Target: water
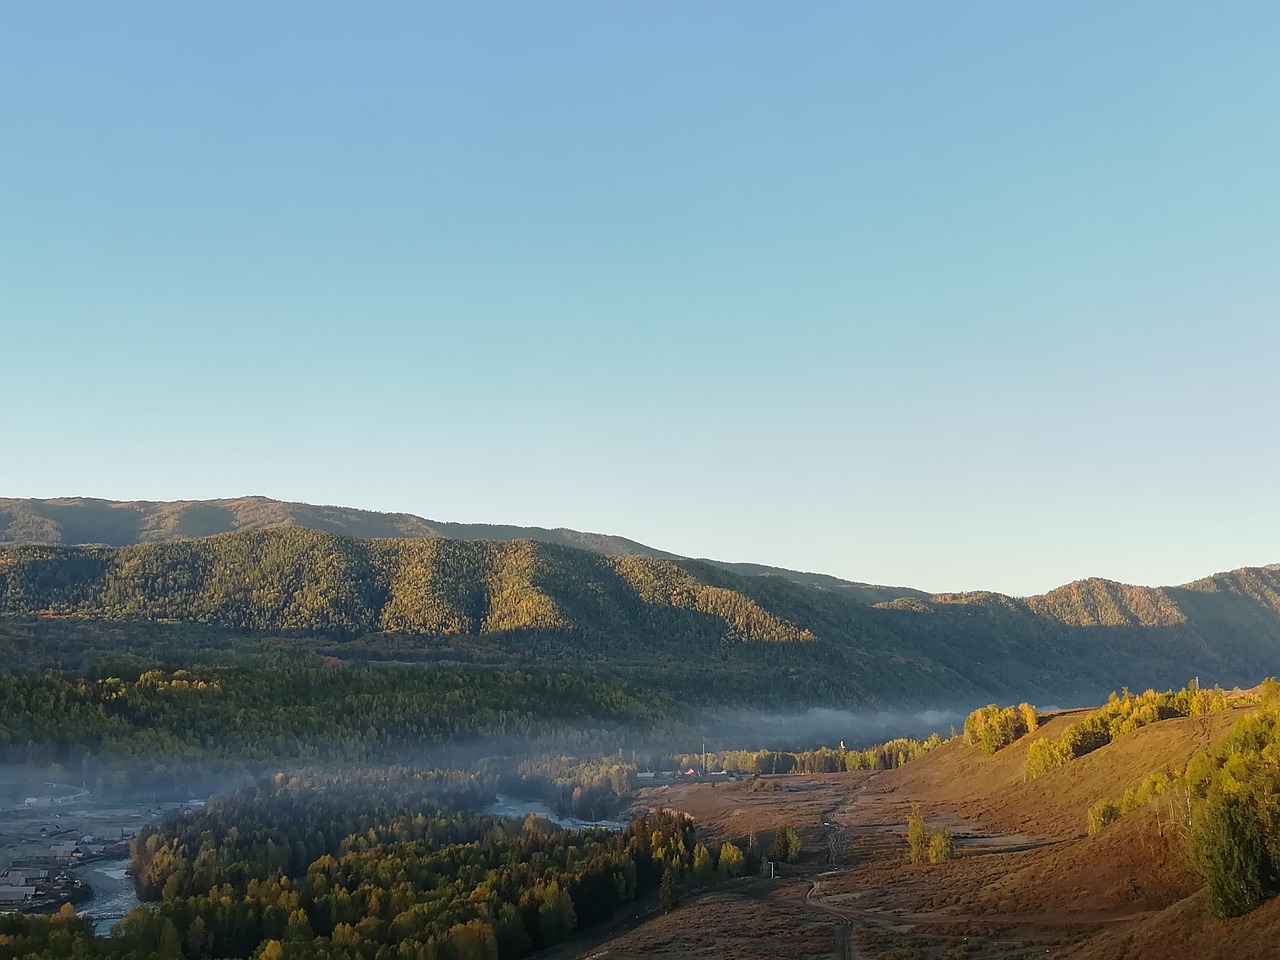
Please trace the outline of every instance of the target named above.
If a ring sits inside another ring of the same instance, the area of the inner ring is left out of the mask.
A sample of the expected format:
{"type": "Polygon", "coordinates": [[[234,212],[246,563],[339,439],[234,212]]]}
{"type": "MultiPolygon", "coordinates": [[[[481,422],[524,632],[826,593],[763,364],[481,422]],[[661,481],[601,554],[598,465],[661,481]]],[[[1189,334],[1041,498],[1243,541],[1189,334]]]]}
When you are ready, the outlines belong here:
{"type": "Polygon", "coordinates": [[[103,936],[108,935],[111,927],[126,914],[140,904],[127,871],[129,859],[122,859],[93,861],[79,870],[78,875],[92,887],[93,896],[76,907],[78,914],[91,917],[97,934],[103,936]]]}
{"type": "Polygon", "coordinates": [[[483,813],[493,815],[521,819],[530,813],[569,829],[597,828],[621,832],[625,825],[619,821],[611,820],[586,821],[570,817],[563,817],[555,814],[544,802],[497,794],[494,802],[484,808],[483,813]]]}

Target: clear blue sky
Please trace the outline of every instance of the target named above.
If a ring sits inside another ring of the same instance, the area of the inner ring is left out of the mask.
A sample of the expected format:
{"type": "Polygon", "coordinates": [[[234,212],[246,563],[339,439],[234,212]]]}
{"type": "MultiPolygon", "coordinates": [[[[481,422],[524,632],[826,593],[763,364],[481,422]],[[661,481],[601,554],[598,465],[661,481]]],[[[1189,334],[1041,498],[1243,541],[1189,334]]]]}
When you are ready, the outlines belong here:
{"type": "Polygon", "coordinates": [[[412,512],[439,519],[565,526],[622,534],[681,553],[780,564],[880,582],[1031,593],[1086,574],[1153,584],[1279,559],[1280,5],[1270,2],[612,3],[25,2],[0,5],[0,365],[4,403],[0,495],[178,499],[250,494],[412,512]]]}

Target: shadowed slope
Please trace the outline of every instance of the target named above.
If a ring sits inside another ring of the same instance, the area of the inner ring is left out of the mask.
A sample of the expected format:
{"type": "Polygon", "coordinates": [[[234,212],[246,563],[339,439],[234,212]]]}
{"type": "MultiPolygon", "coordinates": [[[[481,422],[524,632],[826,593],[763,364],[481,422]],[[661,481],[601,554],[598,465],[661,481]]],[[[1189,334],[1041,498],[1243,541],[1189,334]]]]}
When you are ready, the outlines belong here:
{"type": "MultiPolygon", "coordinates": [[[[112,501],[90,498],[22,499],[0,497],[0,543],[122,546],[145,542],[160,542],[281,526],[297,526],[352,538],[395,538],[414,537],[474,540],[527,540],[581,549],[610,556],[641,556],[681,559],[675,555],[623,537],[567,529],[436,521],[405,513],[385,513],[346,507],[284,502],[258,496],[205,501],[112,501]]],[[[762,565],[705,561],[744,575],[778,575],[818,589],[834,590],[861,602],[876,602],[900,596],[928,596],[920,591],[852,582],[829,576],[762,565]]]]}
{"type": "Polygon", "coordinates": [[[1213,578],[1218,590],[1169,589],[1166,596],[1187,602],[1183,618],[1121,614],[1138,606],[1105,582],[1063,594],[1079,611],[1052,618],[1032,603],[995,594],[964,594],[869,607],[833,590],[817,590],[778,576],[740,576],[708,562],[634,556],[612,557],[559,545],[525,541],[463,541],[428,538],[360,540],[294,526],[278,526],[198,539],[145,543],[118,548],[11,546],[0,552],[0,615],[188,622],[224,629],[350,639],[394,633],[399,649],[430,648],[434,638],[456,638],[446,645],[450,657],[620,664],[661,677],[678,665],[707,681],[806,700],[958,705],[984,698],[1066,703],[1096,700],[1118,686],[1179,686],[1193,675],[1229,686],[1280,671],[1280,618],[1264,602],[1276,571],[1242,571],[1213,578]]]}

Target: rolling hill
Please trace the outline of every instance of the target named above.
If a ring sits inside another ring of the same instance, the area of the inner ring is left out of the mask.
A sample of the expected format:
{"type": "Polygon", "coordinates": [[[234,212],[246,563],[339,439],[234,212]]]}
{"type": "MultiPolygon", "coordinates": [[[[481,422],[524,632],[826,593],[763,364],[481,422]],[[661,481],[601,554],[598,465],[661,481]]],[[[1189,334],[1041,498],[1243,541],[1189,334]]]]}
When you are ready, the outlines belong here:
{"type": "Polygon", "coordinates": [[[868,605],[839,590],[815,589],[780,575],[743,575],[706,562],[650,556],[613,555],[534,540],[356,539],[287,524],[206,537],[120,546],[10,546],[0,553],[0,614],[12,618],[183,624],[243,634],[319,637],[353,651],[397,650],[397,654],[618,671],[708,702],[732,702],[750,698],[818,703],[971,704],[978,699],[1032,697],[1043,703],[1093,701],[1115,687],[1180,685],[1192,675],[1228,686],[1280,671],[1280,572],[1263,568],[1238,570],[1177,587],[1150,589],[1088,579],[1027,600],[987,593],[906,597],[868,605]]]}
{"type": "MultiPolygon", "coordinates": [[[[0,498],[0,544],[81,545],[121,546],[196,538],[237,531],[292,526],[360,539],[417,537],[468,540],[527,540],[582,549],[608,556],[640,556],[679,559],[676,555],[623,537],[559,528],[552,529],[499,524],[469,524],[431,520],[411,514],[378,512],[346,507],[287,502],[259,496],[199,501],[113,501],[90,498],[24,499],[0,498]]],[[[869,604],[899,597],[927,597],[927,593],[909,588],[876,585],[759,564],[704,561],[739,574],[775,574],[811,586],[840,592],[869,604]]]]}

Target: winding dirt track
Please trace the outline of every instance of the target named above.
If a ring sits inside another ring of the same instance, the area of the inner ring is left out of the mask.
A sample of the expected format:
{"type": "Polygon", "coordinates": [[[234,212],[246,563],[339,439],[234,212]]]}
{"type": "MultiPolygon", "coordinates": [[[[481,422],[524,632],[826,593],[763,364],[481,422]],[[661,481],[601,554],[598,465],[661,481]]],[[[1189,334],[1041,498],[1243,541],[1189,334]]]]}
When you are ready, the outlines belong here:
{"type": "MultiPolygon", "coordinates": [[[[823,823],[828,829],[826,844],[829,869],[808,880],[809,886],[803,899],[806,905],[840,921],[835,930],[835,956],[840,960],[871,960],[858,949],[854,935],[858,928],[901,931],[922,926],[943,927],[961,921],[970,924],[1010,925],[1031,923],[1042,928],[1062,926],[1098,926],[1129,922],[1159,911],[1137,911],[1119,916],[1090,918],[1042,914],[1032,917],[1023,914],[1009,915],[959,916],[938,911],[910,913],[904,912],[891,917],[877,911],[870,911],[831,902],[822,893],[822,878],[842,874],[849,868],[841,865],[845,825],[837,821],[833,810],[824,816],[823,823]]],[[[1027,956],[1028,945],[1024,942],[993,940],[986,945],[989,951],[981,954],[987,960],[1027,956]]],[[[1056,841],[1033,841],[1003,848],[991,853],[1014,853],[1052,844],[1056,841]]],[[[969,942],[970,937],[937,931],[927,935],[931,941],[969,942]]],[[[861,801],[860,794],[873,777],[858,786],[844,809],[861,801]]]]}
{"type": "MultiPolygon", "coordinates": [[[[821,879],[815,878],[808,881],[810,886],[805,895],[805,903],[842,921],[835,931],[835,952],[838,960],[865,960],[853,941],[855,917],[848,912],[827,902],[821,895],[821,879]]],[[[833,811],[823,819],[828,828],[827,845],[827,858],[831,870],[819,877],[840,872],[839,862],[843,836],[843,828],[835,818],[833,811]]],[[[864,782],[855,793],[855,798],[865,785],[864,782]]]]}

